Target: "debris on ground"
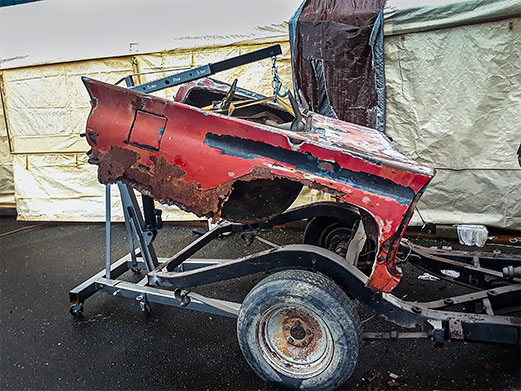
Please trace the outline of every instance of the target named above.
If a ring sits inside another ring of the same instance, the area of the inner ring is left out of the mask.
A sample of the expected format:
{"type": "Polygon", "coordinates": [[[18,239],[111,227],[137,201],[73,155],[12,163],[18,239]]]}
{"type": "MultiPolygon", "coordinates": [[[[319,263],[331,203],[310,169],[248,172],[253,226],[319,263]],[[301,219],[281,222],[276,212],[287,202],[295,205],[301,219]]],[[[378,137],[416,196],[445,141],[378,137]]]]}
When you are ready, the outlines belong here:
{"type": "Polygon", "coordinates": [[[448,270],[445,269],[441,270],[441,273],[449,277],[454,278],[458,278],[460,276],[460,272],[453,270],[448,270]]]}
{"type": "Polygon", "coordinates": [[[427,281],[436,281],[440,280],[440,278],[430,274],[426,272],[418,276],[419,281],[420,280],[427,281]]]}

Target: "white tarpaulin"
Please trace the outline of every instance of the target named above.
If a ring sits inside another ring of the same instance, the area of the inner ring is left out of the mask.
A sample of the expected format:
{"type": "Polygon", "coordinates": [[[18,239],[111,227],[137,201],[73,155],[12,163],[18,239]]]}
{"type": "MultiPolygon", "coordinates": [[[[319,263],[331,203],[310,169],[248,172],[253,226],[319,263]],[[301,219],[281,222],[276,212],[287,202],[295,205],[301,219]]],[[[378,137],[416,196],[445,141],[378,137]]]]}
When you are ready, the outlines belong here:
{"type": "MultiPolygon", "coordinates": [[[[385,37],[385,67],[387,91],[387,132],[401,152],[420,162],[437,169],[437,174],[417,206],[426,222],[483,224],[521,229],[521,169],[518,164],[516,152],[521,141],[521,18],[501,20],[426,31],[419,25],[415,26],[421,31],[385,37]]],[[[420,222],[417,214],[414,222],[420,222]]],[[[407,25],[404,20],[399,26],[407,25]]]]}
{"type": "Polygon", "coordinates": [[[15,205],[14,194],[14,184],[12,168],[12,157],[10,153],[10,149],[9,142],[5,120],[4,111],[2,100],[0,100],[0,206],[11,206],[15,205]]]}
{"type": "MultiPolygon", "coordinates": [[[[0,64],[12,155],[7,157],[9,149],[0,117],[0,175],[12,157],[17,206],[20,218],[30,220],[94,221],[104,219],[103,186],[97,182],[96,167],[86,163],[87,142],[80,138],[90,108],[87,94],[80,80],[82,75],[113,83],[129,73],[156,71],[202,65],[280,42],[284,53],[279,63],[279,72],[286,86],[291,86],[287,21],[301,1],[181,1],[167,4],[161,1],[47,1],[0,8],[0,36],[11,38],[0,40],[0,64]],[[20,29],[20,20],[29,21],[20,29]]],[[[419,161],[437,168],[438,173],[419,206],[425,220],[441,223],[472,223],[521,228],[521,213],[517,195],[521,177],[515,154],[519,141],[521,53],[519,18],[503,19],[519,2],[496,1],[474,2],[482,18],[487,4],[495,4],[493,21],[472,18],[472,10],[465,6],[466,17],[448,6],[457,2],[438,1],[448,17],[439,17],[432,23],[419,3],[389,1],[386,6],[385,29],[387,34],[398,33],[385,38],[387,90],[387,131],[401,151],[419,161]]],[[[271,62],[266,60],[217,75],[219,79],[230,82],[237,76],[240,86],[269,94],[271,90],[271,62]]],[[[174,208],[168,208],[165,218],[176,219],[196,218],[174,208]]],[[[300,203],[321,198],[315,191],[299,199],[300,203]]],[[[171,98],[172,89],[157,93],[171,98]]],[[[166,74],[142,77],[143,82],[166,74]]],[[[115,195],[114,212],[120,213],[115,195]]]]}

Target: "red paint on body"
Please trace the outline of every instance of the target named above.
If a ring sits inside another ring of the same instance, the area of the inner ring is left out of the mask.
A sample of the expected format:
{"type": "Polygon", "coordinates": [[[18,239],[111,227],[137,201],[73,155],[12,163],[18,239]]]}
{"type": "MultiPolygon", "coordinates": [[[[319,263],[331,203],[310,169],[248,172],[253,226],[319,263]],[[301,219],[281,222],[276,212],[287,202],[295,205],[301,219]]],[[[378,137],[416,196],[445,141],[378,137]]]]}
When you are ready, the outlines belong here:
{"type": "MultiPolygon", "coordinates": [[[[420,165],[396,151],[388,139],[378,131],[332,119],[312,113],[306,131],[298,133],[227,116],[115,86],[84,78],[84,82],[94,103],[87,125],[87,132],[93,131],[98,134],[95,144],[89,140],[92,148],[105,155],[113,148],[123,148],[139,154],[139,163],[147,167],[154,165],[153,158],[164,158],[166,162],[181,169],[184,175],[171,179],[204,191],[219,188],[232,189],[222,185],[260,172],[301,182],[322,189],[328,189],[344,201],[362,208],[372,216],[378,228],[378,258],[384,257],[385,262],[375,264],[367,285],[376,290],[390,291],[399,283],[400,273],[395,264],[395,251],[383,250],[382,244],[391,242],[387,249],[398,243],[406,228],[416,196],[422,191],[434,175],[434,170],[420,165]],[[349,172],[369,174],[384,179],[408,189],[409,198],[404,200],[391,192],[378,194],[367,189],[351,185],[328,177],[328,164],[323,164],[313,173],[300,170],[297,166],[262,155],[262,151],[248,156],[228,154],[205,143],[208,134],[231,137],[260,142],[284,150],[292,151],[335,164],[349,172]],[[126,141],[139,109],[154,116],[147,119],[155,123],[149,128],[139,129],[139,143],[134,145],[126,141]],[[160,142],[158,142],[157,118],[165,118],[166,125],[160,142]],[[158,151],[141,147],[137,144],[157,146],[158,151]]],[[[210,87],[216,83],[206,79],[180,88],[176,100],[181,99],[195,84],[210,87]]]]}

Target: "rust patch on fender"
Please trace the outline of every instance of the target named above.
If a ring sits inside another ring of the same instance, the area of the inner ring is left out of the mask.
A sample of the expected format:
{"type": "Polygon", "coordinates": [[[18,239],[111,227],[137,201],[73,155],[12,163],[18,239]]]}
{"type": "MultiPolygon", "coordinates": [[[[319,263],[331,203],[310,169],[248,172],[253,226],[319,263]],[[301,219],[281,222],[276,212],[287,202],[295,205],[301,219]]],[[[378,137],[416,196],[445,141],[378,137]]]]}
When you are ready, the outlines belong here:
{"type": "MultiPolygon", "coordinates": [[[[164,204],[175,205],[186,211],[194,213],[198,216],[219,219],[223,206],[228,199],[236,182],[248,182],[259,179],[275,179],[279,177],[270,172],[267,167],[253,167],[250,173],[241,177],[231,179],[214,188],[203,190],[197,182],[182,182],[186,174],[180,166],[170,164],[164,157],[151,157],[152,165],[146,166],[139,163],[140,156],[137,152],[113,146],[108,153],[101,153],[96,150],[89,151],[89,161],[99,165],[98,174],[98,180],[105,185],[120,181],[136,189],[144,194],[149,195],[164,204]]],[[[252,217],[246,217],[246,219],[237,218],[234,220],[248,223],[260,220],[252,217]]]]}
{"type": "Polygon", "coordinates": [[[333,171],[333,165],[331,163],[327,162],[320,162],[319,165],[320,168],[324,170],[333,171]]]}

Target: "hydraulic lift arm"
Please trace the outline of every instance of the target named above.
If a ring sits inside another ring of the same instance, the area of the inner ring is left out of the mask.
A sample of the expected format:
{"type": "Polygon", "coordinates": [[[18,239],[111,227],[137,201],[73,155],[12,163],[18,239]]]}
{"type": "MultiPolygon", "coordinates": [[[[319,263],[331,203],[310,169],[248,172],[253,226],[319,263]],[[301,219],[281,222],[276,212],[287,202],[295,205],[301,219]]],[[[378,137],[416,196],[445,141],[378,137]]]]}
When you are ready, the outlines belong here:
{"type": "MultiPolygon", "coordinates": [[[[194,68],[162,78],[135,86],[129,87],[131,89],[146,93],[154,92],[201,78],[210,76],[216,73],[253,62],[272,57],[282,54],[281,47],[277,44],[242,55],[214,63],[194,68]]],[[[132,76],[127,76],[127,85],[133,85],[132,76]]]]}

